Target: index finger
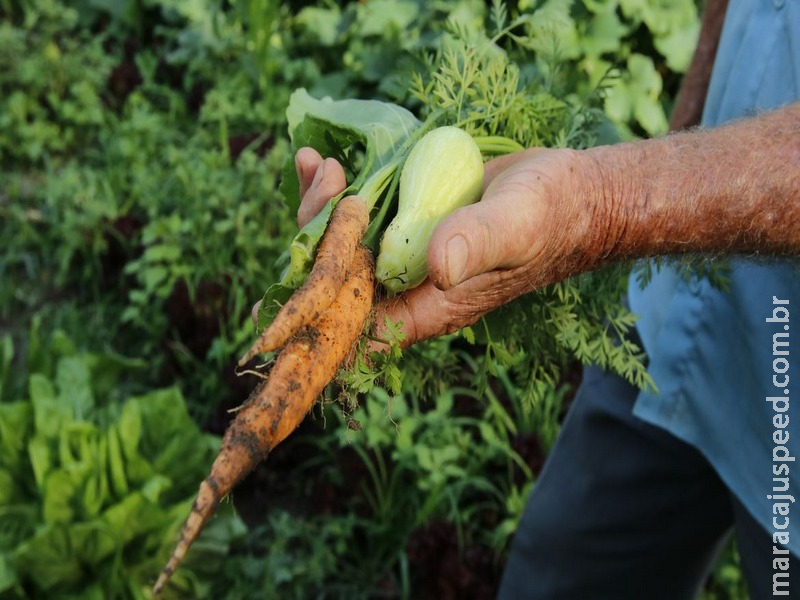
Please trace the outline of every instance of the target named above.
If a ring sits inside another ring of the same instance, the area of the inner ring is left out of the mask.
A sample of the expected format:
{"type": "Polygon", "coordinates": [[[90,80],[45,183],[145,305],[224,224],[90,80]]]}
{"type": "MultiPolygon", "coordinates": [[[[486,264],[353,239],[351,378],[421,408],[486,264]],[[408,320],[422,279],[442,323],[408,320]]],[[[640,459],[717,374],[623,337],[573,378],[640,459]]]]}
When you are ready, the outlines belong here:
{"type": "Polygon", "coordinates": [[[297,216],[298,222],[301,227],[310,221],[325,205],[332,198],[344,190],[347,185],[345,174],[343,169],[339,162],[332,158],[323,158],[315,151],[308,148],[299,150],[295,158],[296,166],[300,180],[301,201],[297,216]],[[309,151],[301,154],[304,149],[309,151]]]}

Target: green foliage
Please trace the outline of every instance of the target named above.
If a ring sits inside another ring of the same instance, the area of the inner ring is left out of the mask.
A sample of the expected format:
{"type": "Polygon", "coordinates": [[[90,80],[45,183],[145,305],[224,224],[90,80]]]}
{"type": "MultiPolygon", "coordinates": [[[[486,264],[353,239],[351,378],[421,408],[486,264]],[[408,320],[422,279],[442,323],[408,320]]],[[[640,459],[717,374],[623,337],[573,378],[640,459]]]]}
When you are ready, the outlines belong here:
{"type": "Polygon", "coordinates": [[[569,90],[556,88],[553,81],[540,71],[531,76],[523,76],[520,67],[512,58],[512,53],[501,50],[494,44],[508,37],[515,50],[536,48],[538,41],[535,37],[510,35],[510,30],[524,21],[520,19],[502,28],[490,36],[455,31],[456,38],[438,53],[429,58],[426,72],[416,74],[412,82],[412,94],[422,105],[426,114],[435,115],[442,122],[456,124],[475,136],[504,136],[525,148],[534,146],[583,148],[594,142],[593,130],[601,118],[592,98],[582,98],[579,106],[570,103],[566,97],[569,90]]]}
{"type": "Polygon", "coordinates": [[[705,588],[699,596],[699,600],[716,600],[722,598],[733,600],[749,600],[750,596],[741,566],[741,561],[735,538],[728,542],[718,559],[714,569],[705,588]]]}
{"type": "MultiPolygon", "coordinates": [[[[676,90],[677,75],[687,70],[699,30],[695,0],[682,0],[666,3],[655,0],[521,0],[516,6],[526,32],[538,40],[535,51],[554,58],[547,73],[556,80],[577,83],[579,91],[584,93],[604,80],[609,82],[604,103],[605,112],[623,137],[666,133],[668,108],[676,90]]],[[[494,15],[504,14],[500,8],[494,8],[494,15]]]]}
{"type": "Polygon", "coordinates": [[[654,274],[664,268],[672,268],[679,274],[684,281],[699,280],[705,279],[715,288],[725,291],[731,286],[729,277],[731,268],[728,258],[703,255],[686,254],[677,256],[656,257],[650,260],[638,262],[632,270],[638,284],[643,288],[651,281],[654,274]]]}
{"type": "Polygon", "coordinates": [[[632,125],[650,135],[664,134],[667,129],[667,110],[671,94],[665,90],[665,81],[674,85],[675,75],[685,72],[690,62],[699,31],[696,2],[691,0],[664,3],[657,0],[624,0],[601,2],[584,0],[583,4],[591,15],[577,31],[580,42],[580,69],[596,76],[613,66],[621,70],[621,76],[606,98],[605,109],[610,118],[625,131],[632,125]]]}
{"type": "Polygon", "coordinates": [[[226,562],[230,572],[237,575],[223,578],[212,590],[211,597],[222,600],[237,600],[254,597],[270,599],[304,600],[310,597],[325,598],[367,598],[370,594],[363,589],[363,566],[358,562],[361,558],[352,546],[357,520],[354,514],[315,516],[300,520],[285,510],[275,510],[268,515],[264,524],[252,530],[244,547],[226,562]]]}
{"type": "Polygon", "coordinates": [[[92,144],[107,123],[103,103],[103,87],[113,65],[113,59],[103,51],[103,36],[95,36],[78,26],[78,12],[64,7],[63,12],[53,12],[17,28],[9,21],[0,22],[0,148],[0,160],[5,164],[23,161],[38,163],[53,155],[66,155],[72,148],[92,144]]]}
{"type": "Polygon", "coordinates": [[[157,3],[169,18],[157,34],[163,38],[132,56],[118,35],[146,35],[146,19],[131,2],[99,36],[88,29],[99,13],[80,3],[69,9],[56,2],[52,13],[39,1],[20,11],[20,22],[7,21],[0,29],[0,104],[18,102],[25,112],[3,105],[0,143],[3,189],[0,193],[0,243],[5,248],[0,273],[6,283],[0,291],[0,318],[24,318],[46,308],[48,328],[71,323],[95,323],[94,332],[79,329],[71,333],[81,342],[105,337],[128,354],[152,358],[151,369],[141,375],[157,386],[177,374],[194,374],[182,383],[195,415],[209,412],[207,399],[226,394],[218,375],[207,368],[225,369],[252,331],[247,316],[253,300],[276,275],[272,261],[294,221],[277,192],[279,170],[288,146],[273,130],[275,122],[283,122],[283,106],[254,111],[253,97],[278,98],[257,92],[263,81],[249,78],[239,63],[252,57],[240,39],[240,14],[198,3],[193,12],[185,3],[157,3]],[[205,299],[197,290],[218,290],[205,299]]]}
{"type": "Polygon", "coordinates": [[[244,554],[232,562],[243,573],[236,588],[224,597],[235,598],[246,594],[272,598],[334,598],[415,597],[420,584],[417,559],[408,548],[426,527],[435,522],[453,523],[457,547],[479,549],[488,555],[487,568],[501,560],[522,512],[532,472],[522,458],[510,448],[512,440],[524,433],[500,398],[489,391],[487,406],[482,410],[473,390],[451,386],[430,402],[422,403],[409,393],[392,398],[378,388],[371,392],[355,413],[346,414],[334,403],[324,406],[324,417],[335,422],[333,435],[306,440],[315,447],[311,460],[297,467],[297,472],[316,472],[324,465],[324,486],[336,489],[336,503],[346,509],[322,516],[316,509],[307,513],[283,510],[271,511],[262,530],[249,543],[265,554],[258,562],[244,554]],[[345,452],[355,461],[361,474],[355,481],[336,466],[345,452]],[[458,414],[461,406],[476,406],[474,414],[458,414]],[[350,424],[343,434],[341,425],[350,424]]]}
{"type": "Polygon", "coordinates": [[[370,0],[369,2],[319,3],[303,8],[293,21],[294,33],[297,37],[300,55],[313,58],[314,68],[318,70],[319,77],[310,89],[311,94],[319,97],[327,95],[337,98],[365,97],[400,100],[408,98],[407,79],[419,65],[417,53],[437,47],[443,36],[442,23],[454,21],[468,27],[480,26],[485,12],[485,4],[476,0],[429,2],[421,0],[370,0]]]}
{"type": "MultiPolygon", "coordinates": [[[[2,598],[148,598],[148,587],[162,566],[201,477],[220,444],[216,438],[202,434],[187,413],[180,391],[173,387],[136,395],[122,394],[122,374],[135,375],[145,367],[144,362],[115,355],[78,352],[62,333],[48,343],[52,350],[45,352],[43,346],[31,345],[28,361],[31,367],[26,396],[0,403],[0,584],[2,598]]],[[[179,578],[175,593],[196,595],[209,587],[209,578],[219,568],[232,540],[243,534],[241,521],[225,512],[203,538],[193,564],[179,578]]],[[[6,336],[5,351],[11,350],[6,336]]]]}

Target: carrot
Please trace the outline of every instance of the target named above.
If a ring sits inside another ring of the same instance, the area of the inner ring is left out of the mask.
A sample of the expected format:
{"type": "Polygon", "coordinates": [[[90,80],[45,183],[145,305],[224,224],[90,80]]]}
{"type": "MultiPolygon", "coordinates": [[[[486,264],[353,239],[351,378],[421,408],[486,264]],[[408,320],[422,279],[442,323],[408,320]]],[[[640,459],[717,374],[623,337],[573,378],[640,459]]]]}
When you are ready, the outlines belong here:
{"type": "Polygon", "coordinates": [[[238,364],[242,367],[257,354],[277,350],[302,327],[312,321],[334,301],[345,280],[356,249],[366,231],[369,220],[369,211],[365,202],[356,196],[349,196],[340,200],[333,209],[330,219],[317,251],[314,264],[306,281],[282,307],[274,319],[240,360],[238,364]]]}
{"type": "Polygon", "coordinates": [[[208,477],[202,482],[176,547],[154,586],[153,593],[158,596],[219,503],[233,488],[246,475],[301,423],[326,385],[331,381],[353,348],[361,333],[372,306],[374,291],[374,268],[370,251],[358,243],[349,275],[332,304],[311,323],[291,338],[281,350],[267,378],[251,395],[239,411],[223,437],[220,451],[212,466],[208,477]]]}

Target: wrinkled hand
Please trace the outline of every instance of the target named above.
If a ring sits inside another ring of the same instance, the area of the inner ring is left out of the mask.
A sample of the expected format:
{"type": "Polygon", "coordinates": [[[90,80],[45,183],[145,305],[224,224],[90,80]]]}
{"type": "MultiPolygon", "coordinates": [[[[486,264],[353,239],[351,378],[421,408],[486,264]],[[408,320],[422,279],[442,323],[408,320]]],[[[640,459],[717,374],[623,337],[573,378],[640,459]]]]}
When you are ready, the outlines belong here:
{"type": "MultiPolygon", "coordinates": [[[[595,266],[602,253],[603,239],[594,223],[595,211],[587,200],[588,162],[580,160],[580,153],[570,150],[531,149],[517,154],[494,159],[485,165],[485,192],[480,202],[459,209],[443,221],[434,232],[428,251],[429,277],[423,284],[379,305],[377,323],[383,323],[380,311],[402,324],[406,345],[451,332],[475,322],[483,315],[525,293],[595,266]]],[[[302,227],[334,196],[346,187],[344,170],[336,160],[322,157],[312,148],[301,148],[295,158],[302,200],[298,213],[298,222],[302,227]]]]}

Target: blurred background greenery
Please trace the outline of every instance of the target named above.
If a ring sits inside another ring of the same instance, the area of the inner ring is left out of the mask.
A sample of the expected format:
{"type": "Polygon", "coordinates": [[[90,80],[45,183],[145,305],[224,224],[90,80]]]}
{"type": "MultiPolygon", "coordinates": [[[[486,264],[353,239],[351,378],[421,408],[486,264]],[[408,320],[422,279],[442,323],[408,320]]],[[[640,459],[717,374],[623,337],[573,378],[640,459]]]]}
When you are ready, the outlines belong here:
{"type": "MultiPolygon", "coordinates": [[[[244,400],[255,381],[234,375],[234,362],[254,335],[249,309],[278,275],[274,262],[297,227],[278,189],[281,167],[290,154],[284,113],[291,91],[303,86],[316,96],[378,98],[414,107],[407,82],[424,57],[447,42],[448,28],[478,29],[501,5],[477,0],[306,0],[0,0],[0,598],[146,598],[229,418],[228,411],[244,400]]],[[[480,396],[473,382],[481,357],[462,339],[450,336],[409,350],[403,394],[392,397],[377,389],[347,416],[335,403],[324,405],[236,491],[203,536],[167,594],[175,598],[492,598],[497,587],[509,541],[580,375],[577,368],[549,387],[536,404],[525,400],[519,373],[499,368],[480,396]]],[[[520,0],[503,6],[510,14],[535,13],[550,31],[552,73],[576,99],[609,80],[601,104],[607,118],[601,142],[661,134],[698,34],[698,5],[694,0],[520,0]]],[[[703,600],[746,599],[734,545],[724,553],[704,592],[703,600]]],[[[522,73],[540,68],[533,56],[514,56],[522,73]]]]}

